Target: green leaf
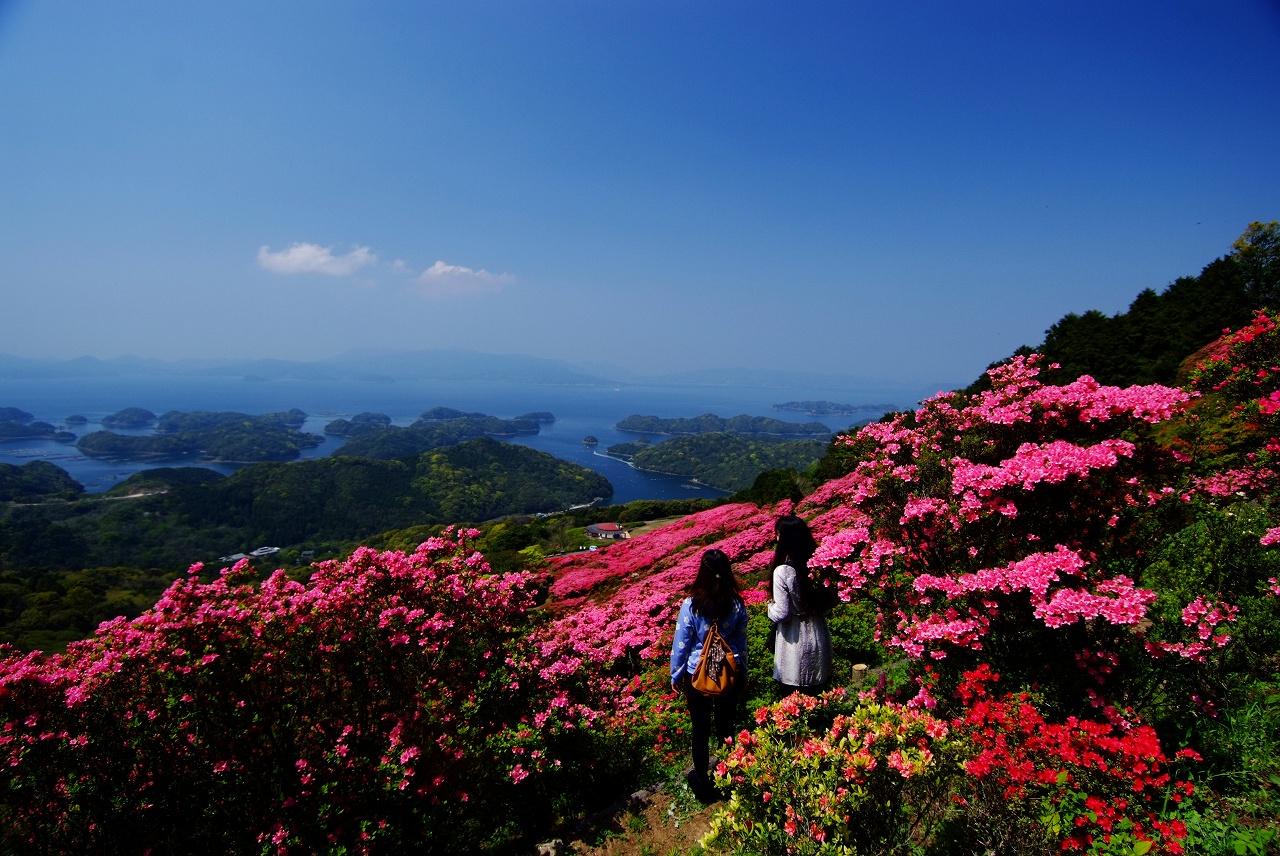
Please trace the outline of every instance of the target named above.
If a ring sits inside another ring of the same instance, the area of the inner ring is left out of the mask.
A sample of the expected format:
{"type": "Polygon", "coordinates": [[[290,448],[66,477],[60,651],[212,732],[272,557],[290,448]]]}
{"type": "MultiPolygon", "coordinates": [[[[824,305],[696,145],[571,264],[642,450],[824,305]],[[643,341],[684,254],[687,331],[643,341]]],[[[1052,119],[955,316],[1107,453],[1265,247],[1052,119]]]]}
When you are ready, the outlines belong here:
{"type": "Polygon", "coordinates": [[[1148,840],[1134,842],[1133,851],[1134,856],[1142,856],[1150,851],[1153,845],[1153,842],[1148,840]]]}

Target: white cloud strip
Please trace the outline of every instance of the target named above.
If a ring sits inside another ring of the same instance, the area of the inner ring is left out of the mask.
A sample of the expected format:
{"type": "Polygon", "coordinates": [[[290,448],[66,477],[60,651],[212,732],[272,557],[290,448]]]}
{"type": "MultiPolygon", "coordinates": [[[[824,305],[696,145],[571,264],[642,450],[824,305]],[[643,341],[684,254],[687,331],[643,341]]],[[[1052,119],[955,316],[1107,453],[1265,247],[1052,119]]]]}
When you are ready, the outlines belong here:
{"type": "Polygon", "coordinates": [[[358,246],[350,252],[343,255],[334,255],[331,247],[298,242],[283,250],[273,252],[265,245],[260,247],[257,254],[258,265],[273,273],[288,275],[314,273],[332,276],[348,276],[363,268],[376,263],[377,256],[366,246],[358,246]]]}
{"type": "Polygon", "coordinates": [[[493,273],[482,268],[476,269],[460,265],[450,264],[442,260],[438,260],[416,277],[422,294],[429,296],[438,296],[492,292],[499,290],[504,286],[515,281],[515,277],[508,273],[493,273]]]}

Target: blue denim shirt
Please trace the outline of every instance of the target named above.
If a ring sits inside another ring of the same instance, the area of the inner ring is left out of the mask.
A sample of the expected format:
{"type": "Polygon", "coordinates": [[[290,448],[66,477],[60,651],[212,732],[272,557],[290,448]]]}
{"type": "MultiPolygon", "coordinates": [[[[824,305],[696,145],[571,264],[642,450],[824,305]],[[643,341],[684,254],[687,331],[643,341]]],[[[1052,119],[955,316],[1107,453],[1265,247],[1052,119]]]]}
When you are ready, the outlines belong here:
{"type": "MultiPolygon", "coordinates": [[[[701,658],[703,645],[711,620],[693,611],[691,598],[686,598],[681,606],[673,640],[670,669],[672,684],[676,683],[683,673],[695,673],[701,658]]],[[[742,601],[738,599],[729,615],[718,623],[719,631],[732,650],[742,670],[746,668],[747,611],[742,601]]]]}

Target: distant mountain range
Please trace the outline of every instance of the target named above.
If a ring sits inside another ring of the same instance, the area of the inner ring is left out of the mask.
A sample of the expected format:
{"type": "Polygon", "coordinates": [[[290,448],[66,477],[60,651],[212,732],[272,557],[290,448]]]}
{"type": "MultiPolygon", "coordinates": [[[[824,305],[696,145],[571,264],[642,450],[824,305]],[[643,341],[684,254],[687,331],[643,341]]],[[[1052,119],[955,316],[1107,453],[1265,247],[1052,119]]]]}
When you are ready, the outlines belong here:
{"type": "Polygon", "coordinates": [[[232,360],[187,359],[168,361],[132,356],[104,359],[86,356],[68,360],[31,359],[0,353],[0,379],[82,378],[171,375],[222,377],[241,377],[251,381],[291,379],[302,380],[363,380],[371,382],[422,379],[468,381],[498,380],[514,382],[565,384],[608,384],[614,381],[584,372],[562,362],[521,355],[495,355],[456,350],[436,350],[403,352],[364,350],[348,352],[325,360],[301,361],[270,359],[232,360]]]}
{"type": "Polygon", "coordinates": [[[207,359],[162,360],[128,355],[109,359],[84,356],[66,360],[34,359],[0,353],[0,379],[102,378],[151,376],[216,377],[240,377],[249,382],[283,380],[393,382],[404,380],[492,381],[535,384],[617,386],[635,385],[744,387],[790,389],[884,389],[884,381],[840,375],[781,370],[736,368],[709,369],[654,376],[637,375],[614,366],[606,367],[607,375],[592,367],[559,360],[516,354],[492,354],[453,349],[406,351],[360,349],[315,362],[274,359],[225,360],[207,359]]]}

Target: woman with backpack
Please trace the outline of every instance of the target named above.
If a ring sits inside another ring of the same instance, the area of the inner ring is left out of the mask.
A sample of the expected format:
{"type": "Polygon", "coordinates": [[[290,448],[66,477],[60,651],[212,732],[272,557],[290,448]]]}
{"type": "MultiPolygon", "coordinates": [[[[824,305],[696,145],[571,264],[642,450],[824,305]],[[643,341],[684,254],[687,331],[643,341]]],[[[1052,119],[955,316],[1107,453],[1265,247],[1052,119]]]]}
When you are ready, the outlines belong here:
{"type": "Polygon", "coordinates": [[[713,802],[717,797],[708,774],[711,719],[714,712],[716,735],[722,739],[734,735],[736,707],[745,681],[747,612],[727,556],[717,548],[703,553],[690,594],[681,605],[674,635],[670,665],[671,689],[685,695],[691,719],[693,768],[687,779],[699,801],[713,802]]]}
{"type": "Polygon", "coordinates": [[[832,661],[831,640],[825,617],[830,604],[810,578],[808,562],[818,546],[806,522],[795,515],[783,515],[775,523],[777,539],[773,562],[772,597],[767,608],[768,617],[774,624],[774,678],[785,695],[797,691],[812,695],[820,691],[830,678],[832,661]]]}

